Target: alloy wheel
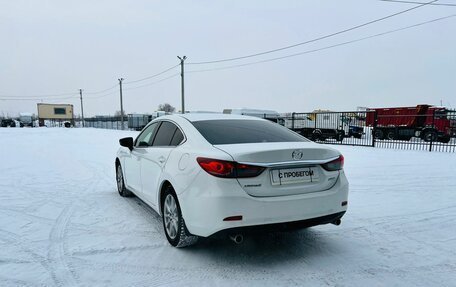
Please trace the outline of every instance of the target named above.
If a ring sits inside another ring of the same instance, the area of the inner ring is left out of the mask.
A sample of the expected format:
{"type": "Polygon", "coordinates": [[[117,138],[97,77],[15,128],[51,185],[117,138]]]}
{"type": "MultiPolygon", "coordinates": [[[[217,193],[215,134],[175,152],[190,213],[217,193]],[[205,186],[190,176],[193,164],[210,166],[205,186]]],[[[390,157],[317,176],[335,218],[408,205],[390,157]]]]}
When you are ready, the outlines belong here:
{"type": "Polygon", "coordinates": [[[116,178],[117,186],[119,193],[122,193],[123,189],[123,178],[122,169],[120,165],[117,167],[117,171],[116,178]]]}
{"type": "Polygon", "coordinates": [[[164,213],[165,228],[168,235],[168,236],[172,239],[176,238],[178,231],[179,218],[177,205],[175,200],[173,196],[170,194],[168,194],[165,199],[164,206],[163,215],[164,213]]]}

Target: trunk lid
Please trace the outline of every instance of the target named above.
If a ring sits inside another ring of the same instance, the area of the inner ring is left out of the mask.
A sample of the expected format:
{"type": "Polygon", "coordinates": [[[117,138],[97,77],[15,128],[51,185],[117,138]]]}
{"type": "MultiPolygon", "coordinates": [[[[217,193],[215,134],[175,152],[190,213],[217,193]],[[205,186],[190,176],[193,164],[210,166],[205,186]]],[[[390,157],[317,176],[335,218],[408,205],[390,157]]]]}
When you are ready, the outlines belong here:
{"type": "Polygon", "coordinates": [[[237,162],[252,165],[262,166],[266,168],[259,176],[250,178],[237,178],[238,181],[241,186],[249,195],[259,197],[280,196],[301,194],[326,190],[332,187],[336,182],[339,175],[339,171],[327,171],[321,167],[321,164],[328,162],[337,158],[341,154],[333,149],[316,144],[312,142],[290,142],[282,143],[259,143],[224,145],[215,145],[215,147],[229,154],[237,162]]]}

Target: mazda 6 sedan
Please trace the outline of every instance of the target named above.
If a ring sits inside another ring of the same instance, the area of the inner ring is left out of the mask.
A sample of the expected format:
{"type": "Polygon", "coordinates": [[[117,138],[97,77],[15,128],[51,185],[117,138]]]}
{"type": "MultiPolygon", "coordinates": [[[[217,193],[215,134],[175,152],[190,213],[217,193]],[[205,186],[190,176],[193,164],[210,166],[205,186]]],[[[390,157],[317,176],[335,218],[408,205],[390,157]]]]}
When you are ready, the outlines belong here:
{"type": "Polygon", "coordinates": [[[207,237],[217,234],[225,234],[239,244],[244,233],[268,230],[291,230],[329,223],[338,225],[347,208],[348,184],[343,168],[344,158],[337,150],[317,144],[278,124],[254,117],[218,114],[185,114],[160,117],[149,123],[135,139],[128,137],[120,140],[120,147],[115,162],[117,186],[121,196],[135,195],[155,210],[162,218],[165,235],[172,246],[182,247],[194,244],[199,237],[207,237]]]}

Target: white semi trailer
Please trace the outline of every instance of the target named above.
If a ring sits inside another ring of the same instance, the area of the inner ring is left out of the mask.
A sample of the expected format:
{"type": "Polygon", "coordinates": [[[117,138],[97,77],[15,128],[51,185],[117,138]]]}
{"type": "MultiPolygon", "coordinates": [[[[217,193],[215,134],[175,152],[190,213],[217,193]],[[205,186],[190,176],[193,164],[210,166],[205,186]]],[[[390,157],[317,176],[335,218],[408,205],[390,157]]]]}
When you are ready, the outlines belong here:
{"type": "Polygon", "coordinates": [[[362,126],[364,125],[355,114],[335,112],[320,110],[316,110],[310,113],[305,113],[289,114],[286,118],[285,116],[284,126],[291,129],[312,140],[319,140],[334,139],[341,142],[345,137],[350,137],[361,138],[364,133],[362,126]]]}

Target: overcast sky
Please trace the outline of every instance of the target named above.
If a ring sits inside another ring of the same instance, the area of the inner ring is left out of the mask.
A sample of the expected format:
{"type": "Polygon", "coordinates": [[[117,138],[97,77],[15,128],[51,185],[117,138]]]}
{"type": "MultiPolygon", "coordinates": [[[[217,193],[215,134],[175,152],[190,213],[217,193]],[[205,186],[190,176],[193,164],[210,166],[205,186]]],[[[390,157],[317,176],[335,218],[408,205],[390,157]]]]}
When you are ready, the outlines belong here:
{"type": "MultiPolygon", "coordinates": [[[[20,98],[42,96],[33,101],[0,100],[0,113],[13,115],[20,112],[36,112],[36,102],[75,104],[75,114],[80,114],[80,105],[78,96],[68,99],[50,99],[40,95],[78,92],[79,87],[88,93],[107,89],[117,84],[120,77],[125,78],[124,105],[126,112],[154,112],[160,103],[167,102],[180,109],[180,75],[152,84],[179,72],[179,67],[153,79],[129,84],[125,83],[155,74],[178,63],[177,55],[186,55],[189,63],[242,56],[298,43],[341,30],[415,6],[410,4],[384,2],[375,0],[249,1],[92,1],[42,1],[0,0],[0,98],[20,98]]],[[[185,74],[186,110],[220,110],[241,107],[275,110],[281,112],[304,112],[316,109],[353,110],[360,106],[372,107],[411,106],[424,103],[439,104],[456,108],[456,16],[439,22],[352,44],[281,60],[231,69],[185,74]]],[[[428,6],[346,33],[317,42],[258,57],[231,62],[203,65],[185,65],[186,71],[210,69],[272,58],[319,48],[422,22],[456,13],[456,7],[428,6]]],[[[84,108],[86,116],[111,114],[120,109],[118,87],[102,94],[85,94],[84,108]]],[[[456,3],[449,0],[438,3],[456,3]]]]}

